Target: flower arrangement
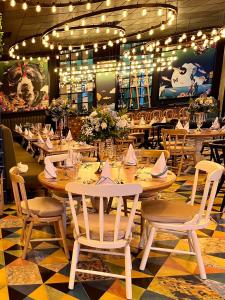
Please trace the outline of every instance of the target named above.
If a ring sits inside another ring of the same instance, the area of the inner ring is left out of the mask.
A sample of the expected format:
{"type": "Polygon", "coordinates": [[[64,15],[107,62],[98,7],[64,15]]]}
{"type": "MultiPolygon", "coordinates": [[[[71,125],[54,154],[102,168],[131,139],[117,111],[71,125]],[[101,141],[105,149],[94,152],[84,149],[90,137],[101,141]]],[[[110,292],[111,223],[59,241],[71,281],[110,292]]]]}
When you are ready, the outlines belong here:
{"type": "Polygon", "coordinates": [[[53,99],[50,105],[48,110],[50,115],[52,118],[52,120],[56,122],[63,119],[69,115],[70,115],[73,110],[73,108],[70,101],[66,99],[62,98],[57,98],[59,99],[53,99]]]}
{"type": "Polygon", "coordinates": [[[203,96],[195,99],[190,99],[190,101],[188,109],[189,113],[193,113],[204,112],[202,113],[216,112],[217,110],[217,104],[215,98],[211,96],[209,97],[207,97],[203,96]]]}
{"type": "Polygon", "coordinates": [[[81,130],[81,134],[80,139],[83,141],[90,142],[94,140],[105,140],[111,138],[120,138],[125,136],[129,134],[130,121],[128,117],[125,113],[125,111],[117,112],[106,107],[99,107],[96,109],[94,109],[90,115],[84,118],[83,124],[81,130]]]}

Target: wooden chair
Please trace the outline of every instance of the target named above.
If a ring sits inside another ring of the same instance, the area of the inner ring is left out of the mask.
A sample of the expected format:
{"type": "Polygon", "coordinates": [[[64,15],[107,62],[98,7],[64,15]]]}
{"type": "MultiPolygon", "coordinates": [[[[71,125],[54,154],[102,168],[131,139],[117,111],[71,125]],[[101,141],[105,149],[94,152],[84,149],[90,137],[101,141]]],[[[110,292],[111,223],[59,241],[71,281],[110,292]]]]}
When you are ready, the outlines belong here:
{"type": "Polygon", "coordinates": [[[22,258],[25,259],[26,257],[29,244],[32,241],[57,241],[62,240],[63,245],[65,253],[69,260],[69,253],[66,240],[66,236],[64,226],[64,221],[65,209],[63,205],[57,200],[53,198],[49,197],[38,197],[31,199],[27,199],[25,184],[23,177],[19,173],[17,167],[12,167],[9,172],[12,184],[13,192],[16,205],[17,211],[18,216],[23,220],[23,224],[21,240],[22,242],[25,237],[25,243],[22,258]],[[42,225],[46,225],[46,223],[53,223],[56,233],[62,235],[55,238],[35,239],[31,240],[32,230],[35,224],[42,225]],[[25,234],[27,226],[28,226],[28,230],[27,234],[25,234]]]}
{"type": "Polygon", "coordinates": [[[166,117],[167,120],[170,120],[174,118],[175,117],[175,113],[173,109],[167,109],[163,111],[163,117],[166,117]]]}
{"type": "MultiPolygon", "coordinates": [[[[212,159],[215,163],[216,162],[225,167],[225,140],[215,140],[215,141],[210,143],[209,145],[211,152],[211,161],[212,159]]],[[[217,193],[221,190],[225,181],[225,171],[222,176],[218,186],[217,193]]],[[[223,212],[225,207],[225,195],[224,195],[220,210],[220,212],[223,212]]]]}
{"type": "Polygon", "coordinates": [[[173,157],[174,167],[177,168],[177,174],[179,177],[183,166],[184,160],[186,156],[192,157],[195,166],[196,162],[196,158],[195,149],[193,146],[187,146],[186,143],[186,139],[187,131],[184,129],[162,129],[162,135],[163,145],[164,149],[169,151],[171,156],[173,157]],[[180,162],[177,162],[177,158],[180,158],[180,162]]]}
{"type": "Polygon", "coordinates": [[[117,185],[119,184],[94,185],[76,184],[78,183],[71,182],[66,185],[66,190],[69,196],[74,225],[74,238],[75,240],[73,250],[69,283],[69,289],[73,289],[76,272],[80,272],[125,279],[126,283],[126,296],[128,299],[132,299],[132,292],[131,273],[132,265],[130,249],[130,243],[133,223],[139,195],[142,191],[142,187],[139,185],[131,184],[117,185]],[[79,259],[79,252],[82,251],[113,255],[120,255],[125,256],[125,275],[121,275],[99,271],[86,270],[77,268],[77,264],[79,259]],[[117,197],[118,202],[116,214],[110,214],[108,215],[104,213],[104,198],[117,197]],[[133,196],[134,198],[131,212],[129,217],[122,217],[121,214],[122,205],[124,196],[133,196]],[[86,201],[88,197],[97,197],[99,200],[99,213],[89,214],[86,201]],[[83,213],[78,215],[77,216],[74,206],[73,197],[74,193],[82,196],[83,213]],[[124,249],[124,253],[107,251],[105,249],[124,249]],[[80,247],[84,245],[84,249],[80,247]]]}
{"type": "Polygon", "coordinates": [[[1,172],[0,181],[0,215],[4,214],[3,213],[4,205],[4,192],[3,177],[3,171],[1,172]]]}
{"type": "Polygon", "coordinates": [[[158,122],[160,122],[162,118],[162,111],[160,110],[153,110],[151,113],[151,120],[154,119],[158,120],[158,122]]]}
{"type": "Polygon", "coordinates": [[[140,270],[144,270],[149,256],[150,250],[162,251],[180,254],[196,255],[201,279],[206,279],[206,273],[197,236],[196,230],[201,230],[207,227],[210,221],[210,215],[215,197],[218,184],[224,170],[223,167],[216,163],[208,161],[201,161],[196,165],[196,169],[191,197],[191,201],[188,203],[177,201],[173,199],[169,200],[163,200],[143,202],[142,207],[142,213],[144,218],[148,221],[151,226],[151,229],[145,249],[140,266],[140,270]],[[166,231],[183,235],[186,234],[188,238],[190,251],[185,251],[165,248],[157,247],[152,247],[153,241],[156,231],[166,231]],[[207,176],[201,202],[199,207],[195,207],[194,204],[198,183],[199,171],[205,172],[207,176]]]}

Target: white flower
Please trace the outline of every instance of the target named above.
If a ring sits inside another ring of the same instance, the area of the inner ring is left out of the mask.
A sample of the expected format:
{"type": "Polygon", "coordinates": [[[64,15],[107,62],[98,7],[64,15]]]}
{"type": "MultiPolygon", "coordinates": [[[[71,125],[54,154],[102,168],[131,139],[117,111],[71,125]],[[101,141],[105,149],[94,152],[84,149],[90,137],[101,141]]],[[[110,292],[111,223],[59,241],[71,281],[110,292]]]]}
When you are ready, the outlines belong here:
{"type": "Polygon", "coordinates": [[[97,116],[97,112],[95,111],[93,111],[90,115],[91,118],[93,118],[97,116]]]}
{"type": "Polygon", "coordinates": [[[102,122],[101,125],[101,127],[103,130],[107,128],[107,123],[106,122],[102,122]]]}

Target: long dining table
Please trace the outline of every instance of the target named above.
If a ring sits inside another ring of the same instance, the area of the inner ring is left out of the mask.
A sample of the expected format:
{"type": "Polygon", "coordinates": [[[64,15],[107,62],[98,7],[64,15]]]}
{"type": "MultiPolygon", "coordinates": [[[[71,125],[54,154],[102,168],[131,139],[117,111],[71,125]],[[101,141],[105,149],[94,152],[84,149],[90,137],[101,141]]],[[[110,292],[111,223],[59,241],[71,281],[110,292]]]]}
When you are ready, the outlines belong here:
{"type": "MultiPolygon", "coordinates": [[[[127,183],[140,184],[143,188],[143,192],[140,196],[140,200],[145,201],[150,198],[153,199],[158,199],[158,194],[162,191],[170,187],[176,180],[176,176],[173,172],[169,171],[166,178],[153,178],[150,173],[151,171],[151,166],[144,165],[138,166],[128,166],[124,165],[120,168],[116,163],[112,163],[110,170],[112,180],[121,184],[127,183]]],[[[78,172],[74,172],[74,168],[57,168],[57,178],[45,178],[44,172],[41,172],[38,177],[41,184],[46,188],[55,192],[65,193],[65,187],[67,183],[72,182],[77,182],[85,184],[96,184],[99,180],[101,175],[98,171],[100,163],[96,162],[93,163],[83,163],[80,167],[78,172]]],[[[141,236],[140,247],[142,247],[145,243],[146,237],[146,233],[141,236]]]]}

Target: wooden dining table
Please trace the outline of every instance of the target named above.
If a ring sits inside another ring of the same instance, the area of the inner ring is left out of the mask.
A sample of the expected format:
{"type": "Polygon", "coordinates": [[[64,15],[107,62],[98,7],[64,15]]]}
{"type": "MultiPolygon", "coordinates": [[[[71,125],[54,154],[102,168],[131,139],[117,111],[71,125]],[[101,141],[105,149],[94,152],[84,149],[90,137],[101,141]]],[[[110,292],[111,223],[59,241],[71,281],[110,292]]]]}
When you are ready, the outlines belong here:
{"type": "MultiPolygon", "coordinates": [[[[154,199],[157,201],[158,197],[158,193],[165,189],[169,188],[176,180],[176,176],[173,172],[169,171],[166,178],[154,178],[150,175],[151,167],[142,165],[142,166],[138,168],[135,166],[122,166],[120,170],[114,163],[110,168],[111,178],[114,182],[118,182],[122,184],[128,183],[139,184],[143,187],[143,193],[141,194],[139,199],[142,201],[146,201],[146,199],[154,199]]],[[[75,174],[74,170],[71,168],[66,169],[62,168],[57,169],[57,178],[53,179],[49,179],[45,178],[44,172],[41,172],[38,177],[41,184],[46,188],[55,192],[65,193],[65,188],[66,184],[70,182],[74,182],[86,184],[91,184],[95,185],[99,181],[100,177],[100,173],[98,171],[100,163],[96,162],[94,163],[85,163],[80,167],[79,172],[75,174]]],[[[143,248],[146,243],[147,239],[148,232],[148,228],[147,223],[143,229],[139,245],[140,248],[143,248]]]]}
{"type": "Polygon", "coordinates": [[[201,153],[202,145],[203,142],[209,140],[211,140],[215,138],[220,138],[225,136],[225,130],[221,131],[222,130],[218,130],[204,129],[204,128],[200,131],[198,131],[194,129],[190,130],[191,131],[187,134],[187,138],[193,140],[194,142],[195,149],[196,153],[196,161],[198,162],[204,159],[204,158],[201,153]]]}

